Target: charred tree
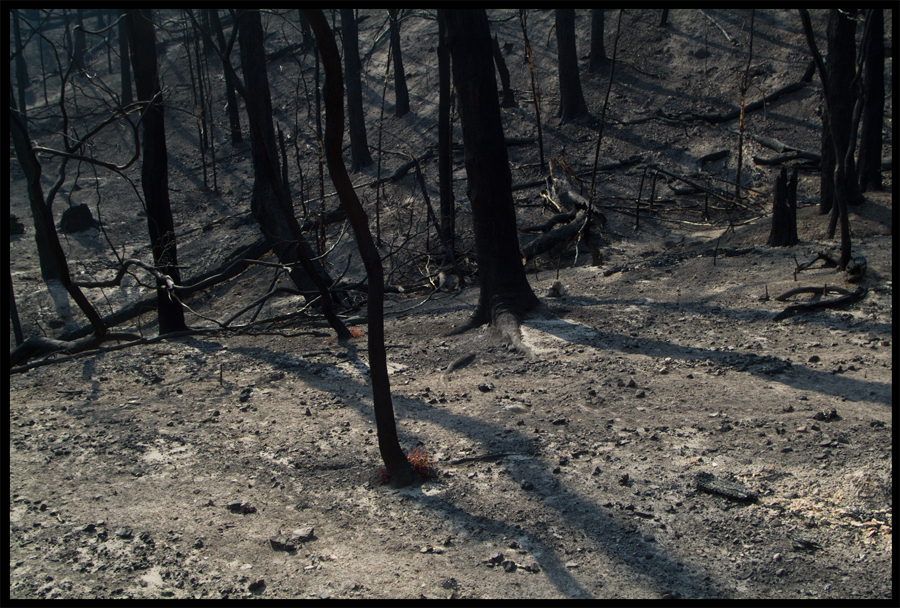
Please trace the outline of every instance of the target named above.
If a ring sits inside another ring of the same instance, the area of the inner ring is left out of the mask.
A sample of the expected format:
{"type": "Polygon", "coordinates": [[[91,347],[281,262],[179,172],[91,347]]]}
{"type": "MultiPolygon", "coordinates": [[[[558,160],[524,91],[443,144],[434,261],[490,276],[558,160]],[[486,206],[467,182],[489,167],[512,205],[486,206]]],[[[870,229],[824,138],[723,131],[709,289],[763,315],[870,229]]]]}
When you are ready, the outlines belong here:
{"type": "Polygon", "coordinates": [[[602,66],[610,61],[605,52],[604,37],[604,28],[605,26],[603,9],[591,9],[591,38],[589,60],[589,72],[593,73],[602,66]]]}
{"type": "Polygon", "coordinates": [[[401,10],[395,9],[388,9],[390,18],[391,52],[393,59],[394,69],[395,93],[396,97],[395,104],[395,116],[402,117],[410,111],[409,96],[402,60],[400,41],[400,28],[401,10]]]}
{"type": "MultiPolygon", "coordinates": [[[[132,63],[138,100],[146,103],[141,121],[143,130],[141,183],[145,201],[149,233],[155,266],[162,274],[170,277],[174,284],[182,284],[178,267],[176,239],[169,198],[167,155],[162,93],[160,89],[157,71],[156,40],[149,9],[131,9],[126,19],[129,36],[132,63]]],[[[170,293],[165,282],[157,279],[159,334],[186,330],[182,305],[170,293]]]]}
{"type": "MultiPolygon", "coordinates": [[[[227,108],[227,112],[229,119],[232,146],[236,146],[242,143],[242,138],[239,109],[233,80],[234,76],[230,70],[225,69],[225,77],[227,108]]],[[[226,46],[223,30],[217,9],[208,9],[208,17],[211,28],[216,36],[219,48],[224,49],[226,46]]]]}
{"type": "Polygon", "coordinates": [[[18,98],[18,108],[23,117],[27,116],[26,92],[29,85],[29,80],[21,34],[21,29],[19,21],[20,17],[18,8],[10,10],[15,43],[15,67],[18,98]]]}
{"type": "Polygon", "coordinates": [[[133,103],[131,64],[129,46],[129,40],[126,23],[128,11],[122,9],[121,14],[124,17],[119,20],[118,27],[119,56],[120,62],[121,96],[121,105],[125,107],[133,103]]]}
{"type": "MultiPolygon", "coordinates": [[[[16,156],[25,176],[30,204],[32,212],[43,279],[48,284],[52,281],[59,281],[72,299],[86,315],[98,339],[102,339],[108,332],[101,318],[79,287],[72,282],[64,252],[60,244],[53,218],[49,201],[45,201],[41,184],[42,169],[31,142],[25,122],[16,110],[16,104],[10,87],[9,98],[10,108],[9,115],[10,133],[16,156]]],[[[66,163],[65,158],[59,162],[66,163]]]]}
{"type": "Polygon", "coordinates": [[[820,184],[821,191],[820,214],[832,210],[829,232],[833,237],[838,211],[833,209],[837,190],[841,188],[846,204],[855,205],[863,202],[859,187],[852,153],[845,159],[852,135],[851,130],[854,103],[857,99],[856,90],[852,85],[854,79],[856,62],[855,35],[856,21],[845,15],[838,9],[830,9],[827,33],[827,52],[826,75],[828,82],[827,98],[828,113],[823,115],[822,158],[820,184]],[[838,170],[842,164],[842,175],[838,178],[838,170]]]}
{"type": "Polygon", "coordinates": [[[74,38],[73,59],[79,71],[83,73],[85,66],[85,59],[86,43],[84,30],[83,9],[76,9],[76,25],[74,29],[74,38]]]}
{"type": "Polygon", "coordinates": [[[883,117],[885,100],[884,65],[884,23],[883,8],[867,10],[867,27],[869,31],[861,51],[863,56],[864,70],[863,84],[864,92],[863,120],[860,133],[859,156],[859,186],[862,191],[882,191],[881,166],[883,117]]]}
{"type": "Polygon", "coordinates": [[[344,121],[343,116],[343,95],[339,54],[334,37],[321,10],[305,10],[306,16],[315,33],[326,75],[323,93],[326,107],[325,151],[330,174],[341,202],[353,227],[358,247],[366,270],[368,281],[368,345],[370,376],[372,383],[374,408],[380,453],[393,486],[404,486],[410,484],[418,477],[399,444],[391,397],[384,339],[383,304],[383,272],[380,256],[368,227],[368,219],[358,199],[344,165],[341,151],[344,121]]]}
{"type": "Polygon", "coordinates": [[[773,198],[773,211],[771,232],[767,244],[774,247],[789,247],[798,244],[796,216],[796,197],[798,170],[794,168],[789,182],[786,168],[782,167],[780,175],[776,180],[773,198]]]}
{"type": "Polygon", "coordinates": [[[454,252],[455,230],[455,203],[452,182],[452,134],[450,105],[451,107],[451,87],[450,58],[446,40],[446,26],[443,12],[438,11],[439,39],[438,47],[439,81],[438,136],[438,156],[440,207],[440,227],[444,240],[454,252]]]}
{"type": "Polygon", "coordinates": [[[349,124],[351,159],[351,172],[356,173],[374,163],[368,148],[365,122],[362,103],[362,93],[360,77],[361,67],[358,48],[358,30],[353,8],[341,8],[341,20],[346,90],[347,88],[347,109],[349,124]]]}
{"type": "Polygon", "coordinates": [[[264,236],[271,242],[280,262],[292,266],[290,273],[292,280],[306,299],[311,301],[317,294],[324,315],[341,340],[349,337],[349,331],[334,312],[328,287],[332,281],[319,262],[312,262],[313,252],[304,238],[290,202],[287,185],[282,180],[279,169],[273,124],[273,115],[266,70],[260,11],[245,10],[238,13],[238,37],[241,49],[241,61],[245,82],[239,89],[246,107],[251,134],[251,147],[255,176],[251,199],[251,212],[259,224],[264,236]]]}
{"type": "Polygon", "coordinates": [[[441,11],[447,27],[447,37],[463,135],[469,199],[472,205],[480,289],[479,302],[471,319],[459,332],[490,322],[501,331],[516,348],[528,352],[521,340],[519,318],[540,304],[527,280],[520,255],[516,229],[516,219],[511,187],[511,176],[502,126],[491,57],[491,41],[485,9],[462,9],[441,11]]]}
{"type": "Polygon", "coordinates": [[[492,49],[495,63],[500,77],[503,97],[499,107],[506,108],[516,106],[515,96],[510,86],[510,75],[501,51],[498,38],[495,34],[492,40],[492,49]]]}
{"type": "Polygon", "coordinates": [[[669,9],[662,9],[660,19],[660,23],[659,21],[658,27],[666,27],[669,14],[669,9]]]}
{"type": "Polygon", "coordinates": [[[588,111],[583,95],[578,70],[575,33],[575,14],[574,9],[555,9],[555,13],[557,37],[560,98],[560,107],[557,115],[560,119],[560,125],[588,115],[588,111]]]}

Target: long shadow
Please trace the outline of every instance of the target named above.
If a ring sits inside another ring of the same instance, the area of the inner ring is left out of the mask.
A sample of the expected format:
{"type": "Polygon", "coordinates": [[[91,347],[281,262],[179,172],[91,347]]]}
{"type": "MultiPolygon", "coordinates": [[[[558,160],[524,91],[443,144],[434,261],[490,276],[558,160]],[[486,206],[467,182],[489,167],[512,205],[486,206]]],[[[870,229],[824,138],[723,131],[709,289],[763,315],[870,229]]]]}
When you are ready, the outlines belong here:
{"type": "MultiPolygon", "coordinates": [[[[865,395],[867,399],[892,406],[892,385],[839,376],[840,382],[833,392],[828,392],[831,383],[823,382],[825,376],[833,376],[830,372],[814,369],[802,364],[791,363],[781,358],[768,355],[760,356],[752,352],[719,351],[703,348],[682,346],[666,341],[635,337],[626,334],[602,331],[564,319],[551,311],[555,319],[536,323],[525,320],[524,325],[550,334],[563,341],[605,350],[613,349],[623,352],[643,353],[658,357],[669,357],[686,361],[712,361],[740,372],[747,372],[773,382],[779,382],[797,389],[848,398],[852,395],[865,395]]],[[[578,304],[583,307],[586,301],[592,301],[591,305],[600,306],[607,310],[620,310],[628,305],[657,310],[682,310],[677,304],[611,299],[604,300],[578,296],[578,304]]],[[[749,321],[747,312],[729,311],[717,306],[698,306],[696,302],[691,302],[692,311],[706,314],[711,317],[729,317],[741,321],[749,321]]],[[[867,323],[865,328],[859,328],[859,333],[876,332],[891,335],[891,325],[867,323]]],[[[751,315],[761,319],[770,318],[770,312],[760,311],[751,315]]]]}
{"type": "MultiPolygon", "coordinates": [[[[528,458],[532,464],[524,470],[509,467],[516,482],[533,484],[535,495],[559,497],[558,503],[576,503],[582,507],[577,518],[552,502],[545,502],[545,506],[557,509],[561,521],[577,525],[585,536],[593,540],[615,563],[622,564],[645,577],[655,577],[658,594],[674,589],[683,597],[721,596],[724,592],[702,572],[691,572],[673,556],[664,551],[653,554],[653,569],[646,568],[648,551],[637,552],[638,542],[619,544],[618,537],[629,538],[640,531],[637,526],[632,528],[614,520],[600,506],[582,498],[574,490],[565,488],[551,472],[549,464],[528,458]]],[[[469,511],[446,498],[425,495],[421,490],[411,489],[406,493],[437,514],[449,517],[460,527],[483,531],[484,538],[494,538],[499,534],[515,538],[534,556],[540,567],[557,589],[568,597],[594,597],[593,593],[578,582],[557,556],[554,548],[542,539],[553,535],[538,529],[530,530],[504,519],[486,517],[469,511]]],[[[453,412],[448,408],[438,409],[416,398],[395,396],[394,401],[398,416],[410,419],[426,419],[451,431],[463,433],[489,450],[523,452],[523,446],[533,446],[533,439],[514,429],[508,429],[481,419],[453,412]]],[[[312,364],[292,369],[297,379],[301,379],[311,387],[329,393],[340,392],[346,404],[351,405],[374,426],[374,417],[371,407],[352,395],[370,390],[365,384],[347,376],[338,392],[333,383],[318,375],[324,369],[334,367],[324,364],[312,364]],[[317,367],[321,371],[305,374],[303,368],[317,367]]],[[[264,348],[238,347],[229,350],[271,364],[273,351],[264,348]]],[[[402,444],[413,445],[429,439],[398,426],[402,444]]]]}

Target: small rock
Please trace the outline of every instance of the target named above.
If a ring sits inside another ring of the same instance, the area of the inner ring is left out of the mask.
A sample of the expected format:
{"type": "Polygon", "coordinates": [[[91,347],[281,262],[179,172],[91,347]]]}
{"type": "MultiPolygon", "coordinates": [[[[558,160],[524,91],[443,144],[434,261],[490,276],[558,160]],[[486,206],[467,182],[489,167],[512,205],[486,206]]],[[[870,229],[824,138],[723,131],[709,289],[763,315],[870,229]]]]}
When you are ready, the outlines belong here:
{"type": "Polygon", "coordinates": [[[282,536],[272,536],[269,540],[273,550],[278,551],[296,551],[296,546],[290,541],[282,536]]]}
{"type": "Polygon", "coordinates": [[[260,579],[251,583],[248,587],[248,591],[254,592],[264,587],[265,585],[264,579],[260,579]]]}
{"type": "Polygon", "coordinates": [[[494,388],[493,384],[487,383],[481,383],[478,385],[478,389],[482,392],[488,392],[492,391],[494,388]]]}
{"type": "Polygon", "coordinates": [[[504,560],[501,564],[504,570],[508,573],[514,572],[517,567],[513,561],[509,560],[504,560]]]}
{"type": "Polygon", "coordinates": [[[497,552],[490,555],[487,559],[483,560],[483,563],[496,564],[503,562],[504,558],[503,553],[497,552]]]}
{"type": "Polygon", "coordinates": [[[525,481],[520,485],[521,489],[528,491],[532,490],[534,489],[534,485],[533,483],[529,481],[525,481]]]}
{"type": "Polygon", "coordinates": [[[569,569],[574,569],[579,567],[579,564],[573,561],[572,561],[565,563],[565,567],[569,569]]]}
{"type": "Polygon", "coordinates": [[[132,538],[132,530],[126,527],[122,527],[115,531],[115,535],[120,538],[124,539],[128,539],[132,538]]]}
{"type": "Polygon", "coordinates": [[[305,542],[314,539],[314,529],[311,525],[307,527],[305,527],[293,530],[292,534],[291,541],[296,542],[305,542]]]}

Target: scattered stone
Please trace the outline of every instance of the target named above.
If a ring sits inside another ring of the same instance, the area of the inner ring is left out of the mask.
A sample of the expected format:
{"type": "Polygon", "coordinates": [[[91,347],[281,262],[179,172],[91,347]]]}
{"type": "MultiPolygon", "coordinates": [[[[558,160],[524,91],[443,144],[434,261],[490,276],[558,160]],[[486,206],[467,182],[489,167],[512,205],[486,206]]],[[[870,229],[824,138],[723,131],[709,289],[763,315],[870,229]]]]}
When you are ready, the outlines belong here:
{"type": "Polygon", "coordinates": [[[504,570],[508,573],[514,572],[518,566],[511,560],[504,560],[501,564],[504,570]]]}
{"type": "Polygon", "coordinates": [[[629,474],[626,473],[619,477],[618,483],[619,485],[624,486],[628,485],[630,480],[629,474]]]}
{"type": "Polygon", "coordinates": [[[497,552],[490,555],[484,560],[481,562],[492,566],[496,564],[499,564],[504,561],[504,557],[502,553],[497,552]]]}
{"type": "Polygon", "coordinates": [[[123,539],[128,539],[132,538],[132,530],[127,527],[123,527],[116,530],[115,533],[116,536],[123,539]]]}
{"type": "Polygon", "coordinates": [[[255,513],[258,510],[248,502],[236,501],[230,501],[225,507],[230,511],[243,514],[255,513]]]}
{"type": "Polygon", "coordinates": [[[481,383],[478,385],[478,389],[482,392],[486,393],[491,391],[494,389],[494,385],[489,383],[481,383]]]}
{"type": "Polygon", "coordinates": [[[295,551],[296,547],[291,541],[284,537],[278,535],[270,537],[269,541],[274,551],[295,551]]]}
{"type": "Polygon", "coordinates": [[[569,569],[574,569],[579,567],[579,564],[573,561],[572,561],[565,563],[565,567],[569,569]]]}
{"type": "Polygon", "coordinates": [[[265,585],[264,579],[260,579],[251,583],[248,587],[248,591],[254,592],[264,587],[265,585]]]}
{"type": "Polygon", "coordinates": [[[564,418],[558,418],[551,421],[551,424],[559,426],[568,424],[568,420],[564,418]]]}
{"type": "Polygon", "coordinates": [[[695,477],[698,489],[710,493],[718,494],[736,500],[753,501],[757,498],[756,494],[748,489],[742,484],[735,482],[720,480],[710,473],[704,472],[698,472],[695,477]]]}
{"type": "Polygon", "coordinates": [[[300,528],[292,531],[291,541],[296,543],[297,542],[306,542],[310,540],[314,539],[314,527],[310,526],[300,528]]]}

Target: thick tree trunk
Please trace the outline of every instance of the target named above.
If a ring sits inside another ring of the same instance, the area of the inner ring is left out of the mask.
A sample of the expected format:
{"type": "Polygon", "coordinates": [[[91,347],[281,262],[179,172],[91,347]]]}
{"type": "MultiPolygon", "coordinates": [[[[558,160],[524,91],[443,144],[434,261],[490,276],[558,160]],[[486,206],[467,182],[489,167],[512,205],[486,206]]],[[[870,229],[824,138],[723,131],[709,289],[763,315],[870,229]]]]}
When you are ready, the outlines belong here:
{"type": "Polygon", "coordinates": [[[450,58],[446,40],[446,25],[441,11],[438,15],[439,33],[438,53],[439,75],[438,143],[438,157],[441,227],[444,240],[451,250],[455,251],[455,202],[452,183],[452,135],[450,107],[451,103],[451,87],[450,58]]]}
{"type": "MultiPolygon", "coordinates": [[[[181,283],[178,267],[176,238],[169,200],[167,154],[162,96],[157,75],[156,40],[149,9],[136,9],[128,11],[127,26],[130,32],[131,53],[138,101],[149,102],[142,115],[143,132],[142,186],[146,207],[148,226],[155,266],[162,274],[170,276],[175,285],[181,283]]],[[[157,280],[159,333],[163,334],[186,329],[182,305],[172,297],[164,282],[157,280]]]]}
{"type": "Polygon", "coordinates": [[[396,9],[389,9],[390,20],[391,44],[391,52],[394,64],[395,84],[395,116],[402,117],[410,111],[409,96],[405,76],[402,59],[400,40],[400,10],[396,9]]]}
{"type": "Polygon", "coordinates": [[[884,66],[884,23],[883,8],[868,9],[867,20],[871,21],[867,26],[870,30],[865,46],[861,51],[864,56],[864,96],[863,121],[860,135],[859,156],[859,185],[862,191],[882,191],[881,170],[882,134],[885,99],[884,66]]]}
{"type": "Polygon", "coordinates": [[[23,117],[27,116],[26,92],[29,85],[29,80],[26,63],[24,56],[24,51],[21,34],[21,29],[19,21],[20,17],[20,13],[18,9],[13,9],[10,11],[14,34],[16,55],[15,60],[15,66],[18,97],[19,101],[18,108],[23,117]]]}
{"type": "MultiPolygon", "coordinates": [[[[452,60],[452,72],[457,93],[464,143],[469,199],[472,204],[480,288],[479,304],[467,328],[490,322],[508,327],[510,318],[518,318],[539,304],[526,278],[517,240],[515,211],[511,191],[511,178],[491,58],[491,42],[485,9],[441,10],[447,26],[448,45],[452,60]]],[[[508,337],[515,343],[518,326],[508,337]]]]}
{"type": "Polygon", "coordinates": [[[560,99],[560,108],[558,114],[561,125],[589,114],[583,95],[578,70],[575,33],[575,14],[574,9],[555,9],[557,37],[560,99]]]}
{"type": "Polygon", "coordinates": [[[365,123],[362,102],[362,92],[360,78],[361,65],[359,57],[357,24],[354,15],[354,8],[341,8],[341,21],[347,95],[347,107],[348,113],[351,156],[352,161],[351,172],[356,173],[374,163],[368,148],[365,123]]]}
{"type": "Polygon", "coordinates": [[[340,59],[334,37],[321,10],[306,10],[305,14],[315,33],[326,75],[323,95],[326,107],[326,127],[324,145],[330,174],[341,202],[353,227],[358,247],[366,270],[368,281],[368,344],[370,377],[372,382],[374,409],[380,451],[391,482],[395,486],[410,485],[417,476],[400,446],[394,417],[386,359],[383,314],[383,272],[380,256],[368,227],[368,219],[357,197],[343,162],[341,150],[343,131],[343,89],[341,79],[340,59]]]}
{"type": "Polygon", "coordinates": [[[610,60],[605,53],[604,38],[604,9],[591,9],[591,37],[589,61],[589,71],[593,73],[610,60]]]}

